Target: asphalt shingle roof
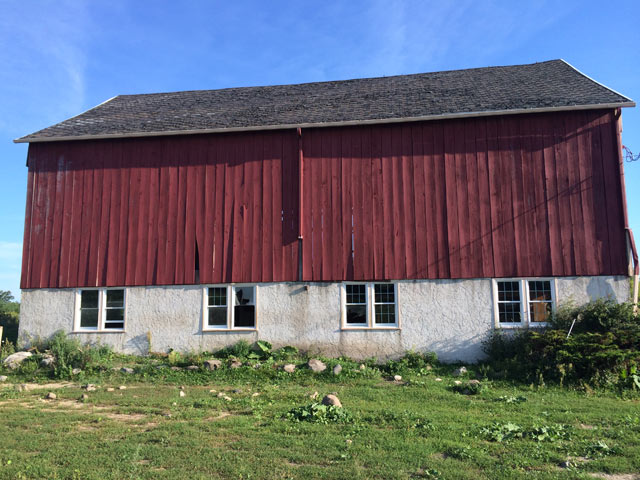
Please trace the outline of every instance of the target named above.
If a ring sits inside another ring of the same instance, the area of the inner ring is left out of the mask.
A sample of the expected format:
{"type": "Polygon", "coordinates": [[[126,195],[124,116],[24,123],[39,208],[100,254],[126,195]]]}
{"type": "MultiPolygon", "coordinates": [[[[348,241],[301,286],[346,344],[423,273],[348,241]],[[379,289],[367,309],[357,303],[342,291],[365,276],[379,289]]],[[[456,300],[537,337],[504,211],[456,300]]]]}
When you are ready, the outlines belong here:
{"type": "Polygon", "coordinates": [[[47,141],[70,139],[139,136],[302,126],[342,124],[377,123],[468,115],[483,115],[545,109],[567,109],[591,107],[635,106],[631,100],[589,78],[561,59],[532,64],[492,67],[385,77],[301,84],[117,96],[79,115],[16,140],[20,142],[47,141]]]}

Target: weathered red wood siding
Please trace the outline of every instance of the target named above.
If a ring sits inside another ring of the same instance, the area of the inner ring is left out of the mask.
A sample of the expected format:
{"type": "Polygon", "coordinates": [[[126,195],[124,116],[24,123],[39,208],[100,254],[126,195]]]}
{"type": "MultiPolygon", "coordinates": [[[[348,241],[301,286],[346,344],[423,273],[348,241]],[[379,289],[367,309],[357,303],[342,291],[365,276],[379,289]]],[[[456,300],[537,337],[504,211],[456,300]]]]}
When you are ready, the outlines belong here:
{"type": "Polygon", "coordinates": [[[361,127],[303,129],[300,144],[303,150],[302,196],[299,191],[299,142],[296,130],[250,133],[32,144],[29,151],[29,179],[21,288],[135,285],[196,284],[196,257],[199,261],[200,283],[298,281],[298,222],[301,218],[303,281],[599,275],[628,273],[616,125],[612,110],[563,113],[508,116],[361,127]]]}

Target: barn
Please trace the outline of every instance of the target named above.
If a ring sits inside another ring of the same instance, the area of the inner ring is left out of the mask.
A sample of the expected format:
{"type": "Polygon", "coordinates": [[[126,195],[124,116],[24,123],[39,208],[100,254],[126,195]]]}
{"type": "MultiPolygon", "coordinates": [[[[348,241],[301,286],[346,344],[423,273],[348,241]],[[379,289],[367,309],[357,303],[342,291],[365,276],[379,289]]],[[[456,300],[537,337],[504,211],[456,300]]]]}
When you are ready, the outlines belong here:
{"type": "Polygon", "coordinates": [[[239,341],[265,340],[331,356],[394,358],[409,349],[434,351],[445,361],[473,361],[482,356],[482,341],[497,329],[540,328],[558,305],[603,297],[629,301],[629,276],[637,272],[637,256],[627,218],[621,143],[621,108],[636,106],[631,100],[589,78],[561,59],[532,64],[304,84],[117,96],[77,116],[16,140],[29,143],[27,198],[22,273],[21,339],[25,344],[63,330],[87,343],[111,344],[118,351],[141,354],[151,351],[211,351],[239,341]]]}

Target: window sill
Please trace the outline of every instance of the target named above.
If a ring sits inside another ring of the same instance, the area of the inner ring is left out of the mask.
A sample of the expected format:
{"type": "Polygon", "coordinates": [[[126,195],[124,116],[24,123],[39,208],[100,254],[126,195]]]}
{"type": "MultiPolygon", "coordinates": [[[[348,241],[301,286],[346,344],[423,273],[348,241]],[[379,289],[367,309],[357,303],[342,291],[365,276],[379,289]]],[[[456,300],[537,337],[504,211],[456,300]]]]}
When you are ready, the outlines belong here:
{"type": "Polygon", "coordinates": [[[341,327],[341,331],[380,331],[378,330],[387,331],[391,331],[402,330],[399,326],[394,325],[394,326],[385,327],[383,326],[377,326],[373,327],[363,326],[360,327],[356,326],[341,327]]]}
{"type": "Polygon", "coordinates": [[[547,323],[531,323],[527,324],[500,324],[494,328],[498,330],[503,329],[527,329],[534,328],[532,329],[542,328],[546,328],[550,325],[547,323]]]}
{"type": "Polygon", "coordinates": [[[102,333],[111,334],[123,334],[127,332],[124,330],[97,330],[93,329],[95,330],[75,330],[69,333],[72,334],[104,334],[102,333]]]}
{"type": "Polygon", "coordinates": [[[258,331],[257,328],[207,328],[202,330],[203,333],[229,332],[237,332],[241,333],[256,332],[258,331]]]}

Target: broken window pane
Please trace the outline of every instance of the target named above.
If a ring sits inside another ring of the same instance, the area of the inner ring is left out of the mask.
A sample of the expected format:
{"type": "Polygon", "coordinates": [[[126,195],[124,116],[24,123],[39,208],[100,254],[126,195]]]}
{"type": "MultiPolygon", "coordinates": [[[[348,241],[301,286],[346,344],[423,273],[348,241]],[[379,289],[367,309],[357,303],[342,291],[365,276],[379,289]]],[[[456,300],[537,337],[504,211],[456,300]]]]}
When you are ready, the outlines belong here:
{"type": "Polygon", "coordinates": [[[367,321],[366,316],[366,305],[346,305],[346,324],[361,324],[366,325],[367,321]]]}

